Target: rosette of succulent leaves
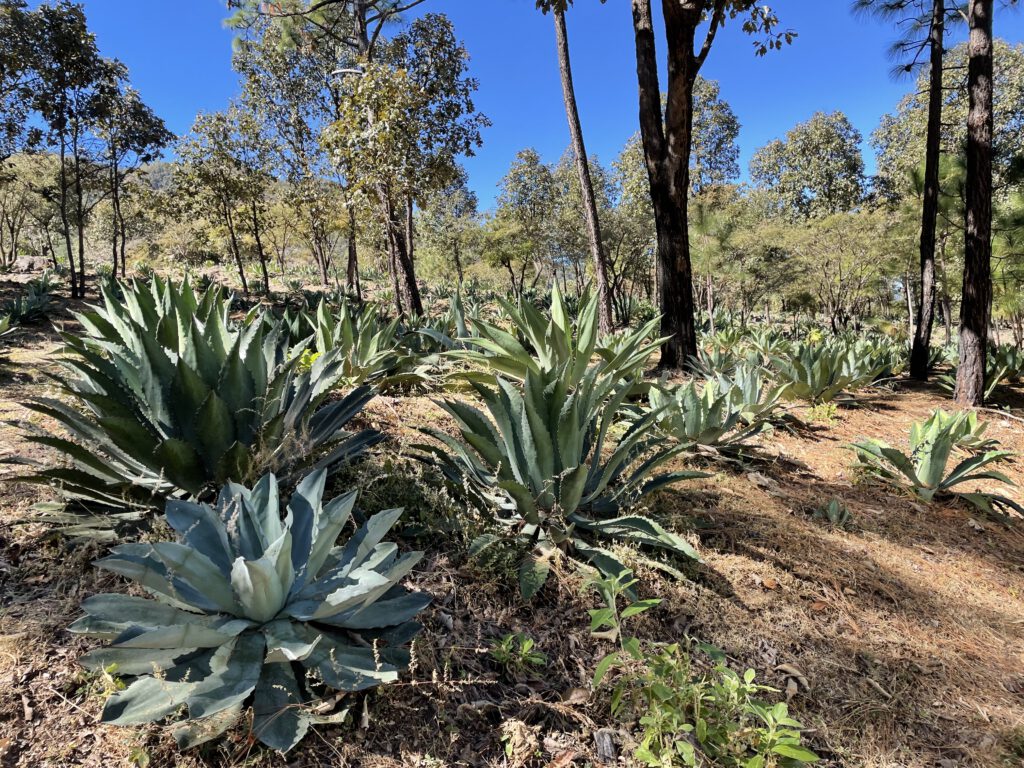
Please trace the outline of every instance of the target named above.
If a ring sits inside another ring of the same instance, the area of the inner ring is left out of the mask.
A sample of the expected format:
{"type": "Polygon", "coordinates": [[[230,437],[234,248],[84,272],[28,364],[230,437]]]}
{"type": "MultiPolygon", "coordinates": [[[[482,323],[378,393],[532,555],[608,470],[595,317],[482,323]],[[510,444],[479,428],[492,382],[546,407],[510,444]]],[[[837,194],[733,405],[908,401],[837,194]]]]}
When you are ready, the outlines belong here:
{"type": "Polygon", "coordinates": [[[396,545],[382,540],[402,512],[390,509],[368,518],[342,545],[336,542],[351,518],[356,491],[322,503],[326,473],[321,469],[303,479],[282,513],[277,480],[269,473],[251,489],[228,483],[214,505],[171,500],[167,505],[166,521],[178,534],[178,541],[121,544],[96,564],[101,568],[127,577],[152,597],[102,593],[83,602],[84,615],[70,631],[111,641],[109,645],[87,653],[80,662],[90,670],[103,670],[131,681],[108,698],[103,709],[102,722],[125,726],[175,719],[174,734],[182,748],[215,738],[239,721],[251,703],[253,737],[282,752],[293,748],[314,724],[340,721],[346,713],[318,714],[335,691],[354,692],[394,681],[411,660],[407,645],[420,629],[414,618],[429,602],[428,595],[407,592],[399,583],[422,556],[417,552],[400,554],[396,545]]]}

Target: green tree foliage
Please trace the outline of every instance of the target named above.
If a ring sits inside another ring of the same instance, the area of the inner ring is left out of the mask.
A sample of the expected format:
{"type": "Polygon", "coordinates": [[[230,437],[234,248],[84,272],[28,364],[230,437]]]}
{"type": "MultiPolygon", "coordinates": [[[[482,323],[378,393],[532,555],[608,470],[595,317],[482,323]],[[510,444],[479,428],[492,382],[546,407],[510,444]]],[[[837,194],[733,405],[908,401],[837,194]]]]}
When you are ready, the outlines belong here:
{"type": "Polygon", "coordinates": [[[477,195],[468,187],[468,178],[461,166],[452,182],[430,195],[422,204],[417,221],[420,238],[421,257],[427,256],[431,274],[443,282],[448,282],[454,269],[457,285],[461,288],[464,280],[467,267],[477,255],[480,237],[480,226],[477,195]]]}
{"type": "Polygon", "coordinates": [[[268,148],[263,139],[261,127],[252,114],[237,104],[223,112],[199,115],[190,134],[181,141],[177,149],[181,162],[176,169],[176,183],[179,191],[184,192],[196,212],[215,211],[225,231],[230,251],[236,263],[244,292],[248,295],[249,289],[245,268],[245,257],[240,239],[243,228],[248,225],[258,247],[257,252],[264,276],[264,291],[268,284],[266,256],[261,243],[261,211],[271,179],[265,169],[268,148]]]}
{"type": "MultiPolygon", "coordinates": [[[[53,183],[36,185],[34,190],[55,205],[59,227],[59,243],[69,271],[72,296],[83,297],[86,286],[86,231],[96,207],[109,196],[117,213],[122,185],[137,164],[155,158],[171,138],[163,124],[128,85],[125,66],[100,55],[94,35],[89,31],[82,7],[63,0],[43,4],[34,10],[15,0],[6,0],[0,6],[0,156],[5,159],[18,146],[56,156],[56,174],[53,183]]],[[[117,243],[127,227],[115,214],[117,226],[112,238],[115,259],[122,252],[117,243]]],[[[49,251],[56,260],[57,242],[50,240],[49,251]]],[[[45,235],[51,236],[47,221],[45,235]]]]}
{"type": "Polygon", "coordinates": [[[395,263],[394,273],[404,278],[395,285],[399,309],[423,314],[413,266],[413,203],[448,185],[458,174],[456,158],[471,154],[482,142],[480,131],[489,121],[475,110],[472,97],[478,82],[467,75],[468,54],[455,36],[451,22],[443,15],[429,14],[413,21],[408,29],[379,45],[374,57],[357,60],[357,70],[347,77],[335,123],[330,128],[326,138],[335,158],[349,171],[349,183],[378,202],[395,263]]]}
{"type": "Polygon", "coordinates": [[[486,259],[507,272],[514,295],[520,296],[524,290],[528,268],[533,267],[533,286],[539,282],[551,254],[552,242],[551,217],[557,195],[557,190],[553,168],[545,164],[535,149],[525,149],[518,152],[509,170],[500,182],[496,213],[487,226],[484,255],[486,259]]]}
{"type": "MultiPolygon", "coordinates": [[[[909,181],[923,160],[927,118],[927,80],[919,79],[911,93],[901,100],[895,112],[883,116],[879,126],[871,135],[871,142],[876,152],[879,178],[888,192],[895,195],[912,193],[909,181]]],[[[1013,184],[1013,159],[1024,155],[1024,112],[1019,108],[1024,102],[1024,44],[1013,44],[997,39],[994,45],[994,90],[993,169],[997,198],[1013,184]]],[[[945,94],[942,116],[942,153],[949,156],[961,156],[966,140],[966,126],[968,98],[964,76],[967,60],[967,44],[960,44],[948,52],[943,89],[945,94]]]]}
{"type": "Polygon", "coordinates": [[[737,141],[740,129],[739,121],[728,102],[722,99],[719,83],[713,80],[708,80],[698,75],[694,84],[694,104],[692,146],[690,161],[690,177],[692,194],[698,195],[713,186],[721,186],[735,181],[741,175],[738,163],[739,149],[737,141]]]}
{"type": "Polygon", "coordinates": [[[817,113],[809,120],[792,128],[782,140],[776,139],[757,151],[751,161],[750,171],[753,181],[764,194],[764,199],[770,210],[792,218],[815,218],[852,210],[861,202],[864,194],[864,163],[860,148],[861,134],[841,111],[829,114],[817,113]]]}
{"type": "Polygon", "coordinates": [[[29,11],[25,0],[1,0],[0,5],[0,161],[4,160],[19,149],[26,136],[30,100],[33,83],[34,55],[32,41],[38,32],[36,28],[37,16],[29,11]]]}

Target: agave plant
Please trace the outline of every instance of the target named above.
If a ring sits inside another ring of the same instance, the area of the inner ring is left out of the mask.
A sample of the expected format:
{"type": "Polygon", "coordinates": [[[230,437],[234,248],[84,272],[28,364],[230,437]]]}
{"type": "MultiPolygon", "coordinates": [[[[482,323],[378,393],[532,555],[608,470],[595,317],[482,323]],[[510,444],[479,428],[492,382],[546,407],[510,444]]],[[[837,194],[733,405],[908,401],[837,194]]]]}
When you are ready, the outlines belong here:
{"type": "Polygon", "coordinates": [[[0,314],[0,338],[3,338],[13,334],[17,327],[17,323],[13,321],[11,315],[4,315],[0,314]]]}
{"type": "Polygon", "coordinates": [[[480,506],[496,506],[502,536],[489,535],[475,542],[475,552],[498,542],[512,542],[527,551],[519,572],[522,596],[529,598],[542,586],[548,574],[550,554],[557,548],[590,563],[606,574],[618,574],[624,568],[613,554],[592,544],[597,537],[633,542],[696,558],[696,552],[683,540],[644,516],[620,514],[639,498],[670,483],[703,475],[693,472],[653,473],[683,450],[683,446],[665,447],[653,428],[660,413],[653,411],[633,422],[613,445],[610,435],[633,384],[590,367],[577,382],[570,363],[548,373],[527,372],[523,390],[498,376],[495,388],[474,384],[490,416],[469,404],[452,400],[440,404],[457,423],[462,441],[434,429],[422,429],[441,445],[416,445],[420,458],[438,467],[454,488],[466,490],[480,506]]]}
{"type": "Polygon", "coordinates": [[[26,285],[26,290],[24,294],[7,303],[4,312],[15,324],[31,323],[45,318],[53,301],[55,285],[53,273],[47,270],[38,278],[29,281],[26,285]]]}
{"type": "Polygon", "coordinates": [[[738,351],[716,347],[710,350],[699,348],[696,356],[690,358],[689,367],[696,374],[709,379],[722,375],[731,375],[744,359],[738,351]]]}
{"type": "Polygon", "coordinates": [[[993,359],[995,368],[1005,369],[1005,379],[1011,382],[1020,382],[1024,377],[1024,350],[1013,344],[1004,344],[997,346],[993,345],[989,352],[989,356],[993,359]]]}
{"type": "Polygon", "coordinates": [[[979,421],[977,413],[973,411],[967,411],[950,413],[937,408],[926,421],[913,424],[911,428],[911,443],[916,445],[924,442],[926,436],[936,427],[941,430],[947,430],[956,447],[971,451],[985,451],[994,449],[999,445],[995,439],[983,437],[988,427],[988,422],[979,421]]]}
{"type": "Polygon", "coordinates": [[[28,440],[57,449],[71,461],[71,466],[41,469],[27,480],[57,485],[65,497],[89,506],[161,508],[165,498],[190,495],[204,500],[226,481],[250,482],[271,469],[290,479],[314,468],[338,466],[383,438],[376,430],[366,429],[354,434],[343,429],[373,396],[373,389],[364,386],[330,402],[331,390],[343,379],[345,363],[337,351],[319,357],[307,372],[297,370],[303,346],[292,348],[283,329],[260,317],[247,324],[233,325],[223,296],[208,294],[199,302],[189,286],[149,288],[138,283],[124,285],[122,302],[105,292],[104,306],[78,316],[87,336],[63,335],[71,356],[62,362],[71,375],[56,379],[63,393],[83,407],[80,411],[58,400],[41,398],[27,404],[30,409],[56,420],[71,437],[65,438],[35,430],[28,440]]]}
{"type": "Polygon", "coordinates": [[[89,670],[104,670],[134,680],[105,701],[102,722],[127,726],[186,716],[173,730],[182,748],[219,736],[239,720],[248,701],[253,702],[252,736],[271,747],[285,752],[295,746],[315,723],[340,721],[345,712],[325,717],[315,713],[328,691],[354,692],[393,681],[410,660],[405,646],[420,629],[413,617],[429,603],[428,596],[407,592],[399,583],[421,557],[421,553],[398,554],[396,545],[382,541],[402,512],[391,509],[371,517],[340,547],[336,541],[350,519],[356,492],[322,503],[326,473],[321,470],[302,480],[281,517],[278,483],[272,473],[263,477],[251,490],[231,483],[223,489],[215,505],[169,501],[165,519],[178,535],[178,541],[119,545],[96,565],[134,581],[153,598],[104,593],[83,602],[84,615],[69,628],[72,632],[111,641],[108,646],[87,653],[80,661],[89,670]]]}
{"type": "Polygon", "coordinates": [[[1013,486],[1007,475],[991,467],[1009,459],[1013,455],[1010,451],[991,450],[971,455],[959,462],[948,473],[946,468],[957,441],[957,434],[960,428],[955,421],[933,417],[926,422],[912,425],[910,436],[910,456],[880,440],[866,440],[849,446],[856,452],[859,465],[863,471],[882,481],[908,491],[925,502],[943,498],[960,498],[986,513],[999,514],[1009,509],[1024,514],[1024,508],[1008,497],[991,493],[953,490],[965,483],[989,480],[1013,486]]]}
{"type": "Polygon", "coordinates": [[[661,429],[680,443],[689,447],[696,446],[723,449],[733,449],[771,426],[767,421],[758,417],[746,420],[741,405],[734,405],[731,390],[721,391],[716,381],[707,381],[700,390],[694,380],[670,390],[660,387],[652,387],[649,394],[650,409],[658,414],[657,423],[661,429]]]}
{"type": "Polygon", "coordinates": [[[883,336],[869,339],[859,339],[855,341],[847,355],[847,369],[855,372],[859,370],[873,372],[875,380],[895,378],[900,375],[905,369],[909,361],[909,349],[887,337],[883,336]]]}
{"type": "Polygon", "coordinates": [[[740,346],[746,340],[746,333],[745,328],[738,326],[729,326],[718,330],[714,333],[708,333],[703,341],[714,350],[732,351],[740,346]]]}
{"type": "Polygon", "coordinates": [[[772,328],[757,328],[750,333],[747,341],[750,349],[758,355],[762,364],[768,364],[773,357],[784,355],[789,351],[791,344],[780,331],[772,328]]]}
{"type": "Polygon", "coordinates": [[[598,298],[586,292],[581,300],[579,312],[573,316],[556,281],[552,286],[550,319],[537,307],[525,300],[517,307],[501,298],[497,299],[512,322],[513,333],[477,317],[470,321],[476,336],[464,339],[471,349],[451,351],[450,355],[474,363],[502,376],[523,381],[528,373],[540,374],[562,369],[569,373],[572,382],[580,381],[592,364],[596,355],[599,359],[596,364],[600,370],[618,378],[627,378],[644,366],[663,339],[652,338],[660,319],[655,318],[634,331],[616,337],[613,348],[607,347],[598,335],[598,298]]]}
{"type": "Polygon", "coordinates": [[[785,384],[769,386],[764,375],[764,368],[746,360],[738,364],[731,375],[718,375],[714,380],[718,390],[727,398],[730,409],[738,411],[740,415],[740,422],[749,427],[758,422],[769,424],[780,422],[779,411],[789,385],[785,384]]]}
{"type": "MultiPolygon", "coordinates": [[[[997,387],[1008,378],[1009,368],[1006,360],[988,355],[986,359],[986,368],[983,387],[983,401],[990,400],[997,387]]],[[[955,392],[958,366],[954,363],[951,371],[937,377],[937,384],[945,391],[951,395],[955,392]]]]}
{"type": "Polygon", "coordinates": [[[341,383],[346,386],[355,386],[382,378],[397,369],[400,362],[398,332],[399,318],[383,323],[377,306],[368,304],[358,308],[347,301],[342,301],[337,312],[331,312],[325,302],[321,300],[313,316],[303,313],[301,317],[306,328],[313,333],[315,350],[320,354],[336,352],[343,364],[341,383]]]}
{"type": "Polygon", "coordinates": [[[790,353],[772,358],[778,384],[787,385],[786,397],[793,400],[803,400],[815,405],[831,402],[844,392],[849,392],[872,382],[879,372],[871,360],[859,358],[855,349],[839,343],[829,344],[799,344],[790,353]]]}

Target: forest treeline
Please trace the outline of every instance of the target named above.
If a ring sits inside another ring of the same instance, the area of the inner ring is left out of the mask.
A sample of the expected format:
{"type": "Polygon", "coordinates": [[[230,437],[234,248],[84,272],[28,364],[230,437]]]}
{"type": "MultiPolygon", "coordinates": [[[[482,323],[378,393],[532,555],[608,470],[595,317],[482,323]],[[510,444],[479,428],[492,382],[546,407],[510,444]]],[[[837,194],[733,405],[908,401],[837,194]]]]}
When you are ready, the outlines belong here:
{"type": "MultiPolygon", "coordinates": [[[[743,184],[738,162],[740,122],[727,100],[728,87],[698,74],[720,28],[737,16],[761,55],[794,41],[801,19],[780,20],[762,6],[739,0],[678,4],[699,10],[665,14],[670,81],[659,83],[650,1],[633,0],[640,113],[639,130],[610,162],[587,156],[573,90],[565,2],[542,0],[537,7],[553,17],[571,144],[556,164],[524,147],[503,177],[494,209],[482,211],[460,161],[481,146],[488,119],[476,109],[468,54],[450,20],[420,0],[295,1],[268,6],[254,0],[230,0],[240,94],[223,111],[200,114],[187,134],[175,137],[133,89],[125,65],[101,55],[82,8],[66,1],[30,8],[21,0],[0,0],[0,259],[5,270],[25,261],[66,272],[74,297],[92,292],[96,276],[173,264],[198,272],[223,263],[233,269],[246,295],[311,284],[343,289],[361,298],[366,280],[385,286],[373,295],[402,314],[423,315],[425,290],[452,291],[466,282],[507,287],[516,296],[545,294],[551,280],[576,297],[596,281],[604,326],[626,326],[662,314],[662,366],[679,367],[695,352],[694,317],[724,310],[746,317],[818,316],[837,330],[869,324],[894,329],[927,350],[933,323],[947,344],[961,335],[961,355],[975,355],[983,373],[988,337],[1024,344],[1024,173],[1024,47],[992,38],[992,2],[858,1],[860,10],[902,20],[893,28],[910,31],[893,46],[910,91],[868,136],[878,170],[867,176],[860,133],[840,110],[815,114],[755,152],[743,184]],[[666,148],[682,139],[689,151],[683,159],[666,148]],[[949,44],[964,29],[972,41],[949,44]]],[[[976,387],[964,380],[962,397],[977,402],[976,387]]],[[[964,378],[978,366],[960,365],[964,378]]]]}

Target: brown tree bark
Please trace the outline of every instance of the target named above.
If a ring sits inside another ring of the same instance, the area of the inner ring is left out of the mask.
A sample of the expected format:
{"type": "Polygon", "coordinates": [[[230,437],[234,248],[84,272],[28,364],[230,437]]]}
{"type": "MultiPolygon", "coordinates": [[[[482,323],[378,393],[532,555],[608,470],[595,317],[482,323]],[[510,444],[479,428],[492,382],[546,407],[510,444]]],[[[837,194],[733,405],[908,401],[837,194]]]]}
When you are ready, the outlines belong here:
{"type": "Polygon", "coordinates": [[[599,328],[602,333],[611,333],[613,325],[611,295],[608,282],[606,261],[603,246],[597,206],[574,88],[569,51],[569,45],[564,10],[556,8],[553,13],[555,24],[561,82],[572,146],[581,188],[583,211],[591,254],[594,264],[598,295],[599,319],[599,328]]]}
{"type": "Polygon", "coordinates": [[[234,219],[231,213],[227,200],[223,200],[222,203],[225,221],[229,234],[231,249],[234,256],[245,296],[249,297],[249,289],[242,259],[240,248],[237,240],[234,219]]]}
{"type": "Polygon", "coordinates": [[[269,296],[270,292],[268,262],[267,255],[263,246],[260,230],[259,217],[258,210],[255,198],[251,199],[251,214],[254,240],[257,248],[257,254],[260,261],[261,270],[264,284],[264,294],[269,296]]]}
{"type": "Polygon", "coordinates": [[[650,0],[632,0],[639,93],[641,135],[650,184],[656,224],[658,286],[662,316],[661,333],[669,338],[662,347],[659,368],[680,369],[696,354],[697,341],[694,317],[694,297],[688,226],[689,165],[693,122],[693,86],[722,19],[724,4],[716,3],[707,36],[698,54],[693,53],[697,29],[702,21],[707,4],[701,0],[662,0],[668,48],[668,70],[667,107],[663,118],[654,32],[650,0]]]}
{"type": "Polygon", "coordinates": [[[966,152],[967,163],[965,189],[965,264],[962,293],[959,362],[955,392],[955,401],[962,406],[979,406],[983,404],[989,320],[992,297],[991,268],[993,92],[993,0],[970,0],[968,11],[969,37],[968,91],[969,95],[968,132],[966,152]]]}
{"type": "Polygon", "coordinates": [[[942,119],[945,0],[934,0],[929,35],[930,61],[928,118],[926,140],[926,152],[920,244],[921,293],[918,308],[910,362],[910,376],[922,381],[927,381],[929,356],[934,318],[936,287],[935,253],[937,220],[939,205],[939,171],[942,119]]]}
{"type": "Polygon", "coordinates": [[[361,288],[359,276],[358,262],[357,229],[357,222],[354,207],[349,206],[349,227],[348,256],[346,278],[346,290],[350,293],[354,293],[359,300],[362,300],[361,288]]]}

